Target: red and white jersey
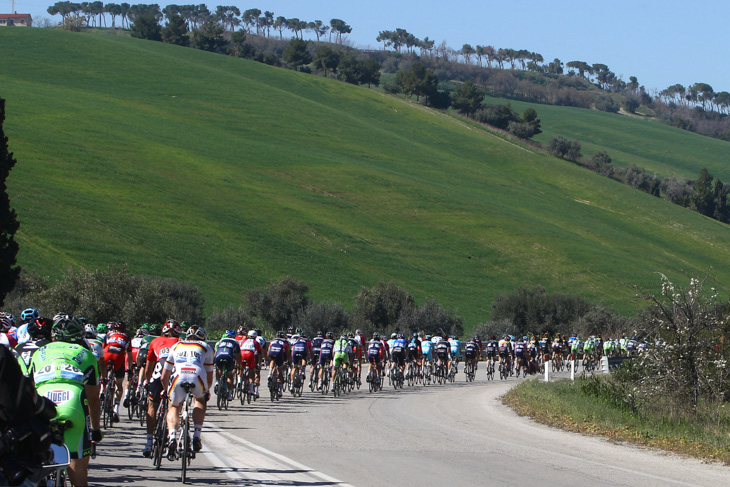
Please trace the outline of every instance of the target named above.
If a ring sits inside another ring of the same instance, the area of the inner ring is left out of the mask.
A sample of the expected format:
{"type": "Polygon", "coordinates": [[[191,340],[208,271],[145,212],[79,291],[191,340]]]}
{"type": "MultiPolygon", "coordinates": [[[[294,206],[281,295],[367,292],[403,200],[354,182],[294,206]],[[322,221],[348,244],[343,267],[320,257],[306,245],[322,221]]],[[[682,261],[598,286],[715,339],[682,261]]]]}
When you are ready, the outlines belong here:
{"type": "Polygon", "coordinates": [[[176,337],[168,337],[163,336],[153,339],[150,343],[147,358],[148,364],[154,364],[154,371],[152,377],[152,381],[160,378],[162,374],[162,370],[171,348],[180,340],[176,337]]]}
{"type": "Polygon", "coordinates": [[[261,346],[258,341],[254,338],[248,338],[239,342],[242,356],[246,354],[253,353],[258,355],[262,355],[262,350],[261,346]]]}
{"type": "Polygon", "coordinates": [[[131,351],[131,339],[127,333],[116,331],[112,331],[107,336],[104,345],[105,354],[122,354],[128,351],[131,351]]]}
{"type": "Polygon", "coordinates": [[[16,346],[18,342],[16,336],[10,332],[6,333],[0,333],[0,344],[12,349],[16,346]]]}

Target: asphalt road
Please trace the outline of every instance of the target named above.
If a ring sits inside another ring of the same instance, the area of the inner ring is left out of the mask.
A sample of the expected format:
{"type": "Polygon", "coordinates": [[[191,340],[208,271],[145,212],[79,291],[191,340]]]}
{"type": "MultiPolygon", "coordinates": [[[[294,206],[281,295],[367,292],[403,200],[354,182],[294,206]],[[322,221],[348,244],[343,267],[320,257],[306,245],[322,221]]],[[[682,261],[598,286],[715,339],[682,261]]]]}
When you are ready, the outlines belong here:
{"type": "MultiPolygon", "coordinates": [[[[287,396],[273,404],[264,396],[250,405],[235,404],[228,412],[219,412],[211,401],[203,436],[204,449],[192,463],[188,476],[190,485],[279,485],[326,486],[330,485],[379,486],[434,486],[474,483],[517,487],[536,482],[546,486],[713,486],[730,485],[730,468],[596,438],[551,429],[516,415],[498,400],[517,380],[487,382],[480,368],[476,382],[467,384],[460,373],[457,383],[427,387],[419,386],[398,391],[389,388],[372,395],[364,388],[339,398],[306,392],[300,399],[287,396]]],[[[120,485],[151,486],[180,484],[179,463],[164,461],[161,470],[154,470],[151,461],[140,456],[144,443],[144,430],[125,419],[107,435],[90,470],[90,485],[120,485]]]]}

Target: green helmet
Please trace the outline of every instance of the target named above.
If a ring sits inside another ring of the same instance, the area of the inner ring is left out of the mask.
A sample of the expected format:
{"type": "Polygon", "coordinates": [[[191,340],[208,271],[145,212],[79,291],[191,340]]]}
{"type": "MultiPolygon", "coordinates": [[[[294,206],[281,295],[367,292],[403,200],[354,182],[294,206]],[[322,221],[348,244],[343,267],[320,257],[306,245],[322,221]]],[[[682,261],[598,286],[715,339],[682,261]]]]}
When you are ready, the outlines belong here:
{"type": "Polygon", "coordinates": [[[152,324],[149,329],[150,335],[156,336],[160,336],[162,332],[162,330],[161,325],[157,324],[152,324]]]}
{"type": "Polygon", "coordinates": [[[140,329],[144,329],[149,331],[151,327],[150,324],[147,323],[143,323],[140,327],[140,329]]]}
{"type": "Polygon", "coordinates": [[[99,323],[97,327],[97,332],[102,333],[107,333],[108,331],[108,326],[104,323],[99,323]]]}
{"type": "Polygon", "coordinates": [[[52,338],[57,341],[72,342],[76,341],[84,337],[86,332],[82,323],[76,319],[66,315],[58,317],[54,322],[51,332],[52,338]]]}

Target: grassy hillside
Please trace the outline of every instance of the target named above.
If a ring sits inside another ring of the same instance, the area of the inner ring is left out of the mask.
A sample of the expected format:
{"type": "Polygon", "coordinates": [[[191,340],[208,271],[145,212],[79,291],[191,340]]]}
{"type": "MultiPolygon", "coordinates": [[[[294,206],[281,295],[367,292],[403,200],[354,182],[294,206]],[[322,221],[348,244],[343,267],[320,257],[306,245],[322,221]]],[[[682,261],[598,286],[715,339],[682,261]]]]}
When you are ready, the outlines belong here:
{"type": "MultiPolygon", "coordinates": [[[[703,136],[668,126],[651,119],[568,107],[553,106],[510,101],[512,108],[521,113],[529,106],[535,108],[542,123],[543,132],[534,139],[546,145],[552,137],[561,136],[581,142],[583,156],[590,156],[603,149],[610,155],[615,165],[626,166],[633,164],[663,177],[696,178],[704,166],[711,174],[725,182],[730,182],[730,142],[703,136]]],[[[487,97],[486,103],[503,104],[509,100],[487,97]]]]}
{"type": "MultiPolygon", "coordinates": [[[[699,274],[712,265],[722,290],[730,277],[730,243],[728,227],[566,163],[504,141],[472,125],[376,91],[225,56],[112,35],[84,35],[46,29],[0,29],[0,95],[8,100],[5,129],[18,161],[8,185],[21,222],[19,263],[28,270],[55,276],[70,266],[105,267],[111,263],[128,263],[132,272],[191,281],[202,289],[210,308],[239,303],[241,292],[286,274],[308,282],[314,300],[339,301],[348,307],[359,288],[389,279],[410,290],[418,299],[432,298],[462,315],[468,326],[488,318],[493,297],[522,285],[543,285],[551,292],[577,293],[624,311],[635,309],[628,283],[656,288],[658,272],[699,274]]],[[[549,126],[547,112],[540,110],[544,125],[549,126]]]]}

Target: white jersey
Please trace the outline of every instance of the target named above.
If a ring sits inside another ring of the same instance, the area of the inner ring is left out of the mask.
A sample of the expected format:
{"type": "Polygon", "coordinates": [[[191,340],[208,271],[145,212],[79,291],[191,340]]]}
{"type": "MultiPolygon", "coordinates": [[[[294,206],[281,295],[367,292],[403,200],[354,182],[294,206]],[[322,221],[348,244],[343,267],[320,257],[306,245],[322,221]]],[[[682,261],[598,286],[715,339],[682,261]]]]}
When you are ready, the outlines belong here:
{"type": "Polygon", "coordinates": [[[208,378],[208,373],[214,370],[214,353],[212,347],[203,341],[184,340],[176,343],[172,346],[165,362],[165,369],[172,371],[172,377],[168,393],[172,404],[180,404],[187,395],[180,385],[187,382],[195,384],[193,395],[197,398],[202,398],[209,389],[208,378]]]}

